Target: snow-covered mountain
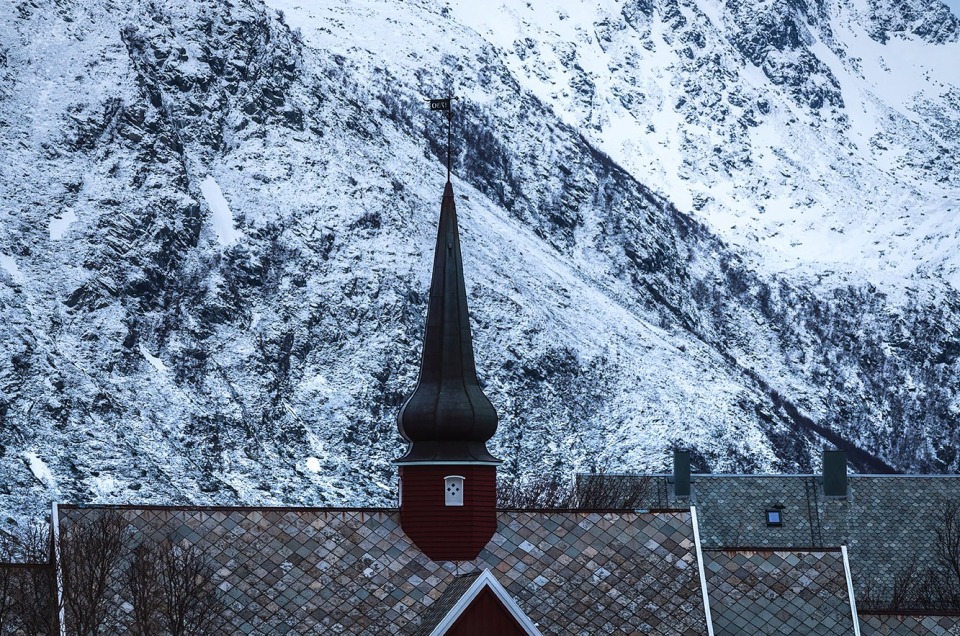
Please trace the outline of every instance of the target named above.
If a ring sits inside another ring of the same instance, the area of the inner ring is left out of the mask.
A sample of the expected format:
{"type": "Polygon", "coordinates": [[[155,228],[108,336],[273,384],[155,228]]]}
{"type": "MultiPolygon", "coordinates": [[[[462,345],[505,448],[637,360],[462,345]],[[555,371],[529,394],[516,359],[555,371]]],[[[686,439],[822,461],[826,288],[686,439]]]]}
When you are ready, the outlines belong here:
{"type": "Polygon", "coordinates": [[[478,3],[461,3],[451,13],[497,47],[514,78],[637,178],[670,198],[682,211],[694,210],[724,240],[743,251],[759,253],[769,271],[792,271],[814,262],[817,273],[825,269],[890,271],[902,279],[920,268],[937,269],[954,285],[959,281],[955,243],[958,174],[952,162],[960,143],[956,112],[959,106],[958,20],[940,3],[740,2],[550,3],[505,3],[495,12],[478,3]]]}
{"type": "Polygon", "coordinates": [[[810,471],[824,443],[846,447],[859,470],[956,472],[960,467],[960,253],[960,21],[936,0],[623,0],[502,3],[353,0],[26,0],[0,5],[0,497],[8,530],[57,499],[77,502],[387,504],[394,500],[397,407],[414,385],[444,169],[445,122],[422,99],[455,93],[454,177],[480,377],[502,420],[490,449],[505,460],[500,476],[511,481],[553,470],[663,470],[671,447],[692,445],[699,468],[721,471],[810,471]]]}

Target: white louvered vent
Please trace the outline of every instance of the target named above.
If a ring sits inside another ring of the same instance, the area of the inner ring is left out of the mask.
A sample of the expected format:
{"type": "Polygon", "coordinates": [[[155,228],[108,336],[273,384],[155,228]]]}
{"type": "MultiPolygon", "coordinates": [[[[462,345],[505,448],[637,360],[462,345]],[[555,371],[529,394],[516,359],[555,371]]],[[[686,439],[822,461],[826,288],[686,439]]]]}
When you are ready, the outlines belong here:
{"type": "Polygon", "coordinates": [[[445,495],[445,506],[464,506],[464,477],[455,475],[444,477],[445,495]]]}

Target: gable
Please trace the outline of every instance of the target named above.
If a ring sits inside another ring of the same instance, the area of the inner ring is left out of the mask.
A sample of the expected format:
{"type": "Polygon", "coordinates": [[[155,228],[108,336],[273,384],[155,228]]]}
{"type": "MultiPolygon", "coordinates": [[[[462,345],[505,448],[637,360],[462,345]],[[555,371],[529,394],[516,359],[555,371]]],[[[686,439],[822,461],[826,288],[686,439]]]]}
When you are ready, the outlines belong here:
{"type": "Polygon", "coordinates": [[[465,577],[451,585],[436,605],[440,611],[435,617],[436,623],[427,618],[420,629],[431,636],[487,636],[494,633],[500,636],[543,636],[536,626],[492,574],[488,568],[477,575],[465,577]],[[469,587],[464,588],[469,581],[469,587]]]}
{"type": "Polygon", "coordinates": [[[449,630],[445,631],[444,636],[488,636],[493,633],[502,636],[530,636],[489,588],[484,588],[464,611],[449,630]]]}

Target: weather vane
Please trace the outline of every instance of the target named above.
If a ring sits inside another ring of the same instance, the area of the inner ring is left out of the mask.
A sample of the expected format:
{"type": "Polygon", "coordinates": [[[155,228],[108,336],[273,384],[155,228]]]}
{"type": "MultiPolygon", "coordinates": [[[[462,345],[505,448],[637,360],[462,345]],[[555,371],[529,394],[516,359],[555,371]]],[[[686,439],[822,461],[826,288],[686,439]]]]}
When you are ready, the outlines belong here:
{"type": "Polygon", "coordinates": [[[430,111],[440,111],[445,112],[448,123],[447,156],[447,181],[450,182],[451,170],[451,136],[453,113],[451,107],[451,101],[460,98],[456,97],[446,97],[448,98],[429,99],[430,111]]]}

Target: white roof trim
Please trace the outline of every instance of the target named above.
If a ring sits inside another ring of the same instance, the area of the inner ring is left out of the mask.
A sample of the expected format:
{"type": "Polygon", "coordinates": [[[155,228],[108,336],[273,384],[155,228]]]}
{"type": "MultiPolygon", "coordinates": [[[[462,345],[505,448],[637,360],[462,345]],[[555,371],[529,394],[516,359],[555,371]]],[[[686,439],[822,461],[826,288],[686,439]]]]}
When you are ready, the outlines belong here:
{"type": "Polygon", "coordinates": [[[852,614],[855,636],[861,636],[860,622],[855,599],[855,591],[852,581],[850,564],[846,545],[842,545],[841,550],[843,559],[845,575],[847,586],[849,601],[852,614]]]}
{"type": "Polygon", "coordinates": [[[707,628],[708,636],[714,636],[714,630],[709,597],[707,579],[705,574],[705,570],[702,546],[699,530],[699,525],[697,509],[695,505],[691,505],[690,509],[697,563],[701,586],[702,597],[704,604],[705,617],[707,628]]]}
{"type": "Polygon", "coordinates": [[[522,610],[488,569],[484,569],[480,576],[476,579],[463,595],[432,631],[429,636],[444,636],[473,601],[485,587],[490,589],[529,636],[543,636],[536,626],[522,610]]]}

